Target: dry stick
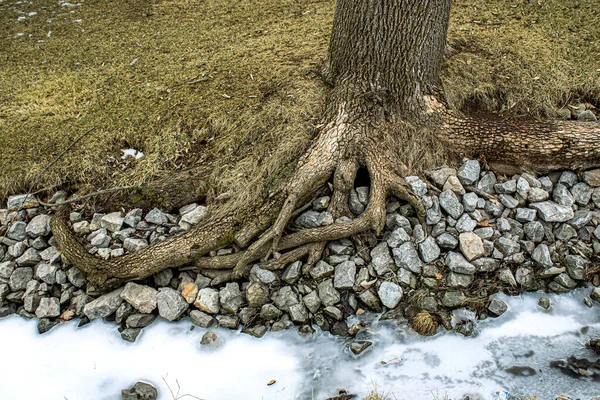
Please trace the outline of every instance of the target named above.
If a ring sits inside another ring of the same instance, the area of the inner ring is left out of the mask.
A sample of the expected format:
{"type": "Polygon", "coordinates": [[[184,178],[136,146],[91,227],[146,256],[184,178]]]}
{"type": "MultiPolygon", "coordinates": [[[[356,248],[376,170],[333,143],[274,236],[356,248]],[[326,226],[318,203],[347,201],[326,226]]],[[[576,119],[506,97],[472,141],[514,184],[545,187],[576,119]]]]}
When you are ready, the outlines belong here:
{"type": "Polygon", "coordinates": [[[37,199],[40,204],[46,207],[55,207],[64,205],[76,202],[99,195],[107,194],[125,190],[136,189],[140,186],[123,186],[121,187],[102,190],[85,195],[75,198],[59,202],[60,203],[53,204],[42,202],[41,200],[37,199]]]}

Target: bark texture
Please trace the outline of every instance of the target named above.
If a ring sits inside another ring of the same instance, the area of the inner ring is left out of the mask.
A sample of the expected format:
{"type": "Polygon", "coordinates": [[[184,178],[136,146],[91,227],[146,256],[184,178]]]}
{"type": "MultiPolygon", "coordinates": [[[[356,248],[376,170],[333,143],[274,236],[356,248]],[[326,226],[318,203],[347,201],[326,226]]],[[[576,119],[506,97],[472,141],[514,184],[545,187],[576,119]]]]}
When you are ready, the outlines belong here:
{"type": "MultiPolygon", "coordinates": [[[[159,243],[138,253],[107,261],[90,256],[73,235],[60,213],[53,217],[51,225],[59,247],[70,262],[77,266],[99,289],[106,289],[123,281],[143,278],[166,268],[190,265],[219,282],[238,278],[248,272],[247,264],[262,258],[265,268],[278,269],[300,257],[308,257],[308,266],[317,261],[326,242],[370,230],[379,233],[384,226],[386,197],[391,194],[412,205],[420,218],[424,219],[425,211],[418,197],[411,192],[403,177],[408,171],[389,144],[399,140],[386,126],[390,124],[419,132],[431,132],[453,152],[473,157],[483,156],[488,160],[513,170],[525,169],[540,172],[564,168],[586,168],[600,165],[600,127],[594,123],[549,122],[545,123],[511,121],[488,115],[464,115],[447,107],[439,78],[444,54],[451,0],[384,1],[380,0],[338,0],[324,78],[333,86],[326,99],[326,109],[320,131],[307,151],[299,160],[294,173],[284,190],[265,201],[236,212],[223,213],[213,207],[208,221],[188,232],[159,243]],[[296,209],[309,200],[316,190],[332,177],[333,193],[329,211],[336,217],[348,215],[348,199],[359,167],[366,167],[372,182],[367,209],[356,218],[324,227],[309,229],[285,235],[285,230],[296,209]],[[206,258],[207,252],[234,243],[246,250],[229,256],[206,258]]],[[[181,181],[169,182],[155,192],[169,209],[192,201],[206,193],[207,183],[185,175],[181,181]]]]}

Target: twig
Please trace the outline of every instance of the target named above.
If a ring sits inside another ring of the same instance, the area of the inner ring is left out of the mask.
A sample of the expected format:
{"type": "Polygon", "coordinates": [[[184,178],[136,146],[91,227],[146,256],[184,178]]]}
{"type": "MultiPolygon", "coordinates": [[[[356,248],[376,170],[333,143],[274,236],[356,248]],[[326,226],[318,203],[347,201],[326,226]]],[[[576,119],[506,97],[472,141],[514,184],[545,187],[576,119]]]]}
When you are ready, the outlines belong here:
{"type": "Polygon", "coordinates": [[[134,189],[139,188],[139,186],[124,186],[120,187],[102,190],[85,195],[79,197],[56,203],[57,204],[45,203],[38,199],[37,200],[42,206],[49,207],[55,207],[63,205],[81,201],[86,199],[92,197],[100,195],[112,193],[120,191],[134,189]]]}

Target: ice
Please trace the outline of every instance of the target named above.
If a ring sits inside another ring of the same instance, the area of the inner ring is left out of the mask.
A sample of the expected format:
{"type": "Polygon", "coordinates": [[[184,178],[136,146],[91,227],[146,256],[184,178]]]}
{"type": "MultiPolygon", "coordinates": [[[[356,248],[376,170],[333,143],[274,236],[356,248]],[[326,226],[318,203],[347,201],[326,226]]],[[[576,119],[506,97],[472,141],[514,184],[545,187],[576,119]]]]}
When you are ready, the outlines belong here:
{"type": "Polygon", "coordinates": [[[561,392],[585,399],[600,394],[597,383],[564,375],[548,366],[550,361],[574,355],[592,354],[581,345],[588,337],[600,335],[600,315],[597,304],[590,310],[581,301],[587,291],[579,290],[558,296],[551,295],[552,308],[547,312],[536,305],[541,294],[535,293],[517,297],[498,296],[509,305],[509,310],[499,318],[485,320],[478,324],[476,337],[465,337],[459,334],[444,332],[430,338],[419,337],[402,322],[376,322],[371,325],[369,339],[375,342],[373,350],[361,357],[355,357],[347,349],[347,340],[320,331],[311,339],[302,338],[293,330],[268,334],[260,339],[224,329],[214,329],[223,341],[223,347],[212,351],[201,349],[199,342],[206,329],[191,329],[189,318],[174,324],[159,320],[143,331],[135,344],[121,340],[115,323],[96,321],[79,329],[73,321],[57,327],[42,336],[36,333],[36,321],[12,316],[0,320],[0,340],[2,351],[0,399],[118,399],[121,389],[130,387],[137,380],[148,381],[159,389],[160,399],[172,399],[167,384],[175,391],[180,387],[180,395],[189,394],[205,399],[320,399],[336,395],[340,387],[364,397],[374,386],[394,399],[434,399],[433,394],[456,399],[468,394],[485,399],[501,398],[504,390],[513,396],[535,394],[541,399],[552,399],[561,392]],[[273,379],[277,381],[272,387],[266,384],[273,379]]]}

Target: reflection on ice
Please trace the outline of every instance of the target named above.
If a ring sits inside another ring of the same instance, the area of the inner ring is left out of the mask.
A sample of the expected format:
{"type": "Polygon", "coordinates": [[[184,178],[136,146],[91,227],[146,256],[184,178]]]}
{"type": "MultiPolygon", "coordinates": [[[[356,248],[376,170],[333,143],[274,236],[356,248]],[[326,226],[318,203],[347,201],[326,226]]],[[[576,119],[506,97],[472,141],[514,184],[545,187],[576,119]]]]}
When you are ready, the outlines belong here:
{"type": "Polygon", "coordinates": [[[118,399],[121,389],[128,387],[137,380],[146,380],[157,387],[162,399],[171,399],[167,384],[174,390],[181,386],[180,395],[188,393],[203,399],[320,399],[337,394],[337,389],[344,388],[350,392],[364,395],[374,386],[398,399],[433,399],[435,394],[458,398],[468,393],[491,400],[496,392],[507,390],[511,395],[534,394],[543,400],[564,392],[584,399],[600,394],[597,382],[569,377],[548,366],[550,361],[589,353],[582,345],[589,335],[599,335],[600,319],[597,305],[591,310],[582,304],[583,291],[577,291],[564,295],[551,297],[553,307],[548,312],[537,306],[538,293],[513,298],[501,296],[509,306],[509,311],[499,318],[482,321],[477,328],[478,335],[472,339],[453,333],[442,333],[430,338],[419,337],[404,326],[389,322],[373,323],[366,337],[376,343],[362,357],[356,358],[348,350],[346,340],[319,332],[311,339],[302,338],[294,331],[266,335],[262,340],[223,329],[215,330],[225,344],[217,350],[207,351],[200,348],[199,341],[205,329],[190,330],[191,323],[187,319],[176,324],[160,321],[145,329],[134,344],[122,341],[114,324],[98,321],[78,330],[75,323],[69,323],[40,336],[36,332],[35,323],[14,315],[0,321],[0,340],[3,344],[0,393],[1,399],[118,399]],[[272,386],[266,386],[271,379],[278,381],[272,386]]]}

